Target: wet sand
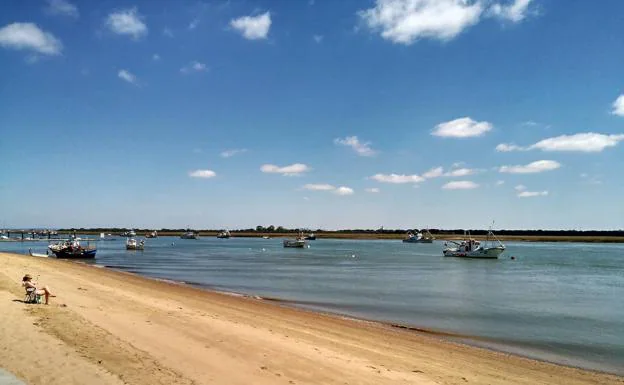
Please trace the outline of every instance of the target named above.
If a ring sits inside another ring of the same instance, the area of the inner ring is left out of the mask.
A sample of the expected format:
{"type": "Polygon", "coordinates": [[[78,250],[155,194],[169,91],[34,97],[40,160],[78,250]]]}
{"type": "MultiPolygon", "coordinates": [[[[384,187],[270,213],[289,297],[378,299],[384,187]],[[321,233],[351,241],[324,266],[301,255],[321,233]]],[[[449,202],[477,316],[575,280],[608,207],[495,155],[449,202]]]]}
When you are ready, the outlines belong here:
{"type": "Polygon", "coordinates": [[[546,363],[451,342],[437,336],[377,323],[350,319],[282,306],[273,302],[228,295],[77,263],[5,253],[0,254],[0,366],[31,384],[361,384],[624,384],[624,378],[546,363]],[[26,272],[39,277],[40,283],[50,286],[57,295],[49,306],[22,304],[24,294],[19,281],[26,272]]]}

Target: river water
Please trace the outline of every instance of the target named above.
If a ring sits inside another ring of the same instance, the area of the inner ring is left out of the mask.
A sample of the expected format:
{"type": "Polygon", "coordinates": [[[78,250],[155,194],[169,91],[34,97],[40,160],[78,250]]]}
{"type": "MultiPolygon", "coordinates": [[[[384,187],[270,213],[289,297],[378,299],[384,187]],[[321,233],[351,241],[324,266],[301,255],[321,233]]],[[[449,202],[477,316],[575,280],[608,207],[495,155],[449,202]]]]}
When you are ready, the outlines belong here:
{"type": "MultiPolygon", "coordinates": [[[[247,238],[183,240],[176,237],[147,239],[145,252],[126,251],[122,240],[98,242],[97,264],[152,277],[168,279],[219,290],[280,299],[302,306],[362,318],[391,322],[474,337],[461,340],[491,348],[554,362],[624,375],[624,244],[543,243],[509,243],[500,260],[469,260],[442,257],[442,241],[431,244],[404,244],[399,241],[353,240],[312,240],[308,249],[284,249],[280,239],[261,239],[247,238]]],[[[24,243],[2,242],[0,250],[27,253],[29,248],[45,254],[46,243],[24,243]]]]}

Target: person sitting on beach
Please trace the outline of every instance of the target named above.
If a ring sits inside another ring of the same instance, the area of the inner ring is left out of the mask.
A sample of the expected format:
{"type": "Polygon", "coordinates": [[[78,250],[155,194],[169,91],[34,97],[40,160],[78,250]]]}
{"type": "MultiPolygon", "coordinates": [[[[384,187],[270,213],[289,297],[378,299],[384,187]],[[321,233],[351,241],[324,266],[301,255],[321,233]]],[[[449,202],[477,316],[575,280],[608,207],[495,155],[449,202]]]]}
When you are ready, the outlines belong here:
{"type": "Polygon", "coordinates": [[[29,274],[27,274],[23,277],[22,284],[28,292],[29,287],[35,290],[35,294],[45,296],[45,304],[48,305],[49,297],[55,297],[57,296],[52,294],[47,286],[43,286],[42,288],[38,288],[36,282],[32,280],[32,276],[29,274]]]}

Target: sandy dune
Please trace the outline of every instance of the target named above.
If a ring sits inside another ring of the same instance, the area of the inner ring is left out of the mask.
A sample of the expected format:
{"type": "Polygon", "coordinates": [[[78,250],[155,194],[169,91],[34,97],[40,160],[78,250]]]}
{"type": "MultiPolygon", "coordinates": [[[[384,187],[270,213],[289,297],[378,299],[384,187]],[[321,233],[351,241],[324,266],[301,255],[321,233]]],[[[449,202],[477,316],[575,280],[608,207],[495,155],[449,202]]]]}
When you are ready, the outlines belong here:
{"type": "Polygon", "coordinates": [[[624,384],[624,378],[554,365],[447,342],[436,337],[369,322],[359,321],[283,307],[272,303],[199,290],[186,286],[146,279],[133,275],[70,262],[0,253],[0,366],[31,384],[290,384],[564,384],[624,384]],[[27,273],[40,276],[40,282],[50,286],[58,295],[49,306],[24,304],[14,300],[23,298],[23,290],[19,285],[21,277],[27,273]]]}

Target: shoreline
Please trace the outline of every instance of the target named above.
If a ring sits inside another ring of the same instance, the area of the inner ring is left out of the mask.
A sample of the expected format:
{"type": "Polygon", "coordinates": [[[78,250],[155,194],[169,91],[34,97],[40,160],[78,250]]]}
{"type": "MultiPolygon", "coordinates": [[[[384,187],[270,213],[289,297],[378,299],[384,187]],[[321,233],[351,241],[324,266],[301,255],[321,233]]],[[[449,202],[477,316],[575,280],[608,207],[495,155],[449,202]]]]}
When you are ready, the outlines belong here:
{"type": "MultiPolygon", "coordinates": [[[[0,260],[4,260],[7,268],[0,276],[6,280],[2,274],[9,270],[18,271],[25,268],[42,272],[46,271],[46,283],[50,282],[49,276],[70,274],[71,279],[72,273],[111,282],[71,282],[74,286],[78,283],[86,291],[86,284],[99,284],[101,289],[113,294],[117,291],[112,282],[123,287],[120,303],[126,301],[128,296],[137,301],[136,295],[147,295],[146,302],[140,301],[142,307],[150,307],[149,303],[153,300],[164,301],[182,301],[193,310],[200,310],[203,305],[211,307],[216,316],[221,311],[226,318],[242,317],[243,321],[225,325],[225,330],[236,328],[241,324],[250,327],[245,329],[247,333],[267,323],[260,320],[266,318],[272,321],[265,325],[269,330],[283,328],[286,332],[285,339],[289,338],[288,334],[298,334],[297,345],[307,343],[312,329],[317,336],[319,345],[312,344],[312,350],[320,348],[329,349],[324,343],[330,340],[329,348],[336,344],[343,347],[342,354],[358,355],[368,352],[380,360],[383,355],[376,345],[387,345],[388,353],[395,352],[400,362],[408,362],[420,353],[418,364],[427,366],[427,361],[432,360],[437,365],[428,365],[428,371],[389,369],[393,361],[389,360],[385,363],[389,372],[395,373],[389,377],[376,375],[387,374],[382,371],[368,380],[372,383],[396,383],[395,371],[400,372],[400,379],[412,379],[408,383],[436,384],[457,383],[453,381],[437,381],[445,375],[439,365],[456,355],[460,360],[453,365],[452,359],[450,367],[463,365],[465,358],[470,357],[463,378],[471,378],[471,383],[526,383],[519,380],[523,376],[536,376],[534,382],[547,383],[558,383],[556,375],[570,376],[577,379],[579,384],[592,383],[624,383],[624,378],[600,372],[559,365],[480,347],[450,340],[446,337],[466,338],[466,336],[454,335],[419,328],[327,312],[308,309],[300,306],[291,306],[292,301],[251,296],[245,294],[224,292],[206,288],[198,288],[191,283],[181,283],[173,281],[147,277],[133,273],[100,266],[41,258],[37,258],[9,253],[0,253],[0,260]],[[530,372],[512,378],[502,372],[503,379],[492,380],[501,373],[487,373],[492,365],[497,366],[505,364],[501,370],[515,372],[517,366],[530,372]],[[354,344],[360,344],[358,337],[369,342],[353,350],[348,347],[354,344]],[[432,355],[422,355],[420,349],[434,350],[432,355]],[[338,338],[337,333],[342,334],[356,338],[338,338]],[[431,371],[437,373],[431,377],[424,375],[431,371]],[[472,366],[480,367],[477,374],[472,366]],[[189,302],[187,296],[191,296],[194,300],[189,302]],[[146,286],[154,292],[144,290],[146,286]]],[[[112,333],[111,325],[101,322],[88,311],[80,311],[82,305],[89,309],[89,298],[83,298],[85,293],[77,292],[66,299],[59,293],[58,302],[63,301],[71,309],[78,309],[78,316],[85,316],[98,327],[109,327],[108,331],[112,333]]],[[[118,307],[136,316],[134,307],[125,307],[114,302],[108,304],[110,313],[114,314],[121,313],[121,318],[116,318],[112,324],[114,329],[128,322],[118,307]]],[[[283,336],[272,333],[256,336],[261,341],[279,345],[286,344],[283,336]]],[[[143,345],[160,347],[152,338],[140,339],[143,345]]],[[[199,320],[189,316],[186,321],[202,327],[206,326],[199,320]]],[[[170,330],[170,326],[162,323],[161,327],[170,333],[178,335],[179,331],[170,330]]],[[[292,381],[299,383],[320,383],[303,381],[295,373],[292,381]]],[[[326,378],[322,383],[339,383],[337,378],[326,378]]],[[[254,373],[249,379],[254,383],[262,383],[254,373]]],[[[147,314],[159,314],[162,309],[152,308],[147,314]]],[[[8,285],[0,283],[0,290],[6,290],[8,285]]],[[[332,356],[342,357],[340,352],[333,352],[332,356]]],[[[167,310],[175,312],[175,307],[166,306],[167,310]]],[[[369,367],[364,364],[363,371],[371,371],[369,367]]],[[[20,289],[11,289],[11,293],[18,293],[20,289]]],[[[458,377],[453,373],[448,373],[447,377],[458,377]]],[[[288,349],[298,349],[286,343],[288,349]]],[[[230,339],[237,339],[237,335],[230,335],[230,339]]],[[[58,334],[62,334],[62,330],[54,330],[58,334]]],[[[245,355],[243,350],[235,353],[245,355]]],[[[212,324],[219,329],[222,325],[212,324]]],[[[18,278],[13,277],[12,281],[17,282],[18,278]]],[[[106,307],[105,304],[100,303],[100,307],[106,307]]],[[[115,367],[107,369],[114,372],[115,367]]],[[[51,282],[56,286],[60,285],[56,282],[51,282]]],[[[106,302],[102,297],[99,302],[106,302]]],[[[127,331],[127,326],[120,328],[127,331]]],[[[112,334],[119,338],[119,333],[112,334]]],[[[220,383],[237,383],[225,381],[220,383]]],[[[286,365],[280,370],[285,371],[286,365]]],[[[361,367],[356,372],[360,373],[361,367]]],[[[101,316],[100,312],[94,312],[101,316]]]]}

